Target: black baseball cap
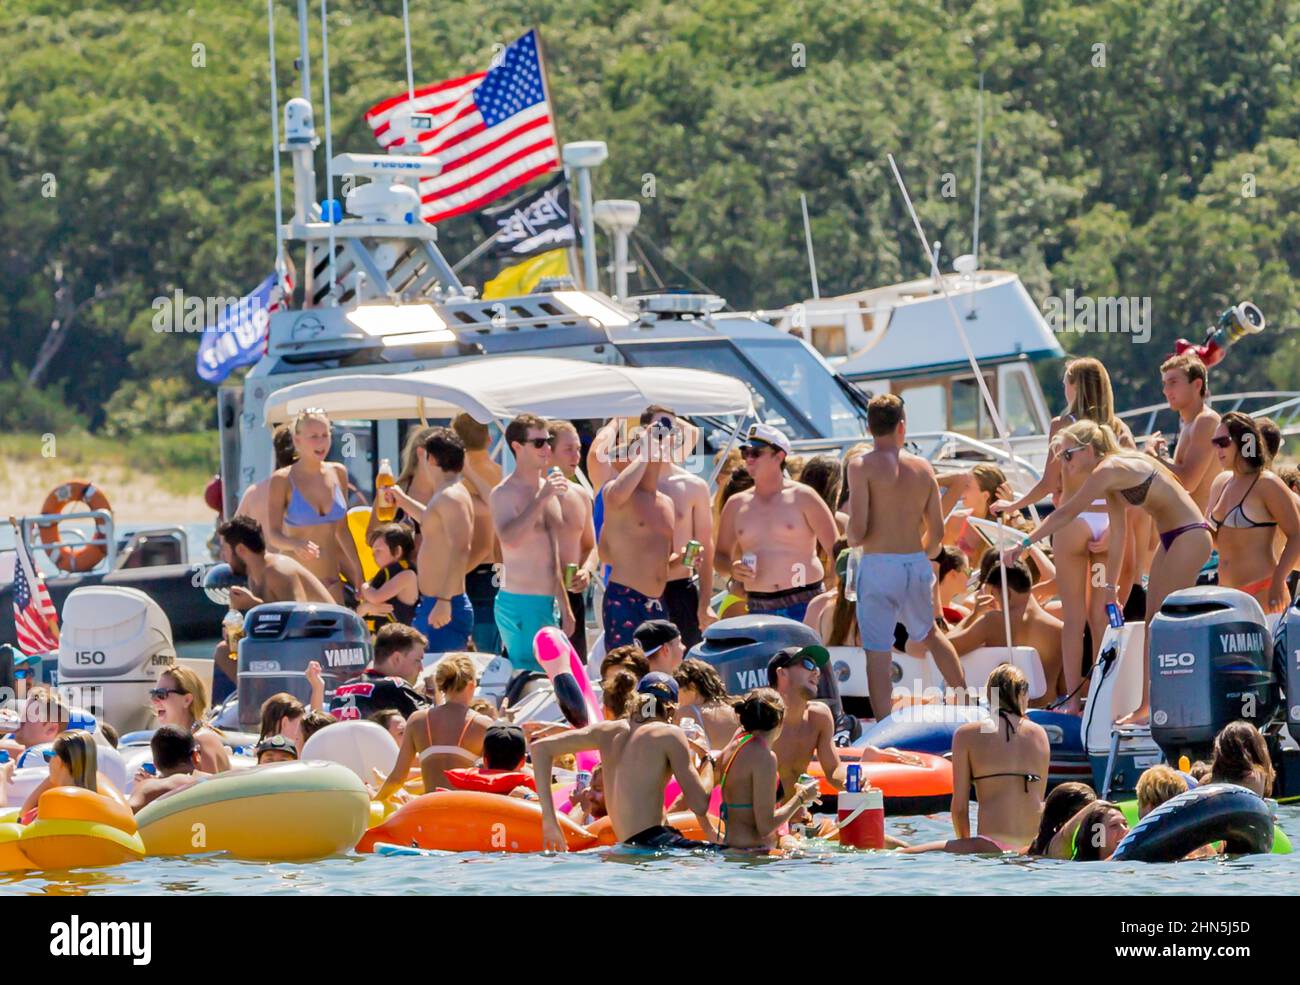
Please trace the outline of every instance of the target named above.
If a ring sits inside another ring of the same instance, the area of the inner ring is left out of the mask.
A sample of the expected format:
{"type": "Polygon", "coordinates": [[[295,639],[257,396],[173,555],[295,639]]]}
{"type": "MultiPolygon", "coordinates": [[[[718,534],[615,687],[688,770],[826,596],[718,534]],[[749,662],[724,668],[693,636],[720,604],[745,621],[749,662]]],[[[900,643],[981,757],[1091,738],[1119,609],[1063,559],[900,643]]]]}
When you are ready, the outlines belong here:
{"type": "Polygon", "coordinates": [[[636,642],[647,657],[651,656],[662,646],[681,637],[680,631],[672,621],[664,619],[653,619],[641,623],[635,630],[633,635],[636,642]]]}
{"type": "Polygon", "coordinates": [[[525,733],[520,726],[506,722],[496,722],[486,730],[482,741],[483,757],[485,768],[512,770],[517,768],[523,761],[526,753],[526,744],[525,733]]]}
{"type": "Polygon", "coordinates": [[[819,669],[824,669],[829,663],[830,658],[829,651],[824,647],[817,645],[809,645],[801,647],[794,646],[781,649],[770,659],[767,668],[769,686],[776,687],[776,672],[778,668],[789,667],[806,657],[812,660],[819,669]]]}

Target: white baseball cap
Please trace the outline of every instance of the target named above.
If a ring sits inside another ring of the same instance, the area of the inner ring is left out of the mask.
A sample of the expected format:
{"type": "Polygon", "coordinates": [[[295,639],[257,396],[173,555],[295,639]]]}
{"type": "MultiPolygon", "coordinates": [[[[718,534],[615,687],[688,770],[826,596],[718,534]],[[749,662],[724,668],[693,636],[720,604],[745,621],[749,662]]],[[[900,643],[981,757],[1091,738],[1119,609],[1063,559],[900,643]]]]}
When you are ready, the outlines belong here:
{"type": "Polygon", "coordinates": [[[780,430],[772,426],[761,423],[753,423],[748,430],[746,443],[751,443],[755,441],[759,441],[783,451],[788,455],[791,451],[791,446],[788,437],[780,430]]]}

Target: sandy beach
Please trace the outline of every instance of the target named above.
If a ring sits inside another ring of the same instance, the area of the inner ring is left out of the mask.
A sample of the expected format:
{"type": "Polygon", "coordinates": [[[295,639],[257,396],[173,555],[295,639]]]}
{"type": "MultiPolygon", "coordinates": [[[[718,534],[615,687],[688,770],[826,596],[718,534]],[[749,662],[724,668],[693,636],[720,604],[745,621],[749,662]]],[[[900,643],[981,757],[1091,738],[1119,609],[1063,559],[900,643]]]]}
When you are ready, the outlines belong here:
{"type": "Polygon", "coordinates": [[[116,464],[72,465],[60,458],[0,456],[0,517],[36,514],[50,491],[60,484],[74,478],[92,481],[102,489],[111,504],[115,520],[124,524],[213,522],[215,515],[202,500],[202,486],[196,487],[192,495],[177,495],[164,489],[153,474],[116,464]]]}

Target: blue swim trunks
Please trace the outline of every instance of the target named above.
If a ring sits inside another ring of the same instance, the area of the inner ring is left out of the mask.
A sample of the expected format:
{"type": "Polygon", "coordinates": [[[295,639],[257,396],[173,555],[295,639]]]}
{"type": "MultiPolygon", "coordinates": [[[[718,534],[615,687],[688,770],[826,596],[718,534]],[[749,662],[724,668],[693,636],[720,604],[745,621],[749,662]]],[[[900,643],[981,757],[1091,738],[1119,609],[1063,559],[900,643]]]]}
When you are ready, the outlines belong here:
{"type": "Polygon", "coordinates": [[[603,606],[604,643],[607,652],[617,647],[633,643],[635,629],[647,620],[666,618],[666,611],[660,599],[650,598],[636,590],[617,583],[610,582],[606,589],[603,606]]]}
{"type": "Polygon", "coordinates": [[[462,593],[450,599],[452,612],[450,621],[441,627],[435,628],[430,625],[429,618],[438,599],[434,597],[420,597],[412,625],[428,638],[426,653],[439,653],[465,650],[474,626],[474,609],[467,594],[462,593]]]}
{"type": "Polygon", "coordinates": [[[513,593],[503,589],[497,593],[494,614],[496,623],[511,664],[515,671],[542,672],[533,652],[533,640],[539,630],[548,626],[561,626],[557,603],[554,596],[513,593]]]}

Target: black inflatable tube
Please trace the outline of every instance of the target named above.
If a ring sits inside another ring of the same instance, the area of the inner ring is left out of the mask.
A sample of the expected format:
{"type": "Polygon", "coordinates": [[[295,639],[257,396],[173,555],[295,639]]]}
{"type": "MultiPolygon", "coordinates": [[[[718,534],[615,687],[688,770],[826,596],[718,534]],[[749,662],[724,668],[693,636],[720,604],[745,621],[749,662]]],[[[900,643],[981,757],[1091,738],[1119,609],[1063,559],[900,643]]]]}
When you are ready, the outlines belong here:
{"type": "Polygon", "coordinates": [[[1222,841],[1228,854],[1262,854],[1272,851],[1273,835],[1273,820],[1267,803],[1251,791],[1233,784],[1216,783],[1203,785],[1172,798],[1144,818],[1123,839],[1112,856],[1112,861],[1173,862],[1207,844],[1222,841]]]}

